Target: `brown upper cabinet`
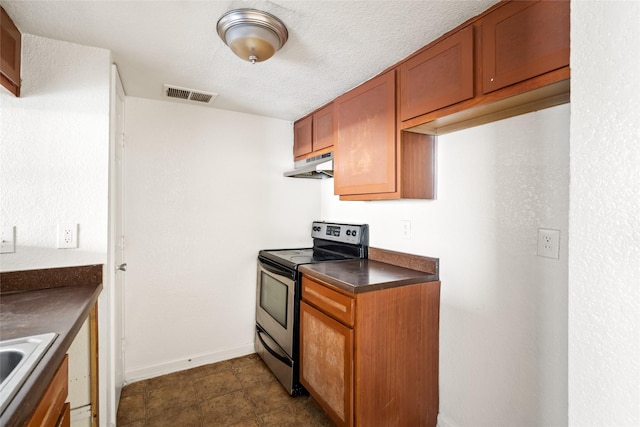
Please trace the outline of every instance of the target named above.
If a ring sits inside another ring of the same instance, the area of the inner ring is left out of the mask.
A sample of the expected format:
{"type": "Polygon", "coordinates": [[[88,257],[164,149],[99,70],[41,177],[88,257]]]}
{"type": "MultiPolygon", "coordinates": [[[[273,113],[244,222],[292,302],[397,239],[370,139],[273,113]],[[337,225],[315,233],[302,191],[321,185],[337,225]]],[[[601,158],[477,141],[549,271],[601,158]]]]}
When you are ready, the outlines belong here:
{"type": "Polygon", "coordinates": [[[333,112],[333,105],[332,103],[325,106],[311,114],[299,120],[294,123],[294,159],[298,160],[306,158],[316,154],[321,154],[327,152],[334,145],[333,112]]]}
{"type": "Polygon", "coordinates": [[[435,179],[436,143],[435,136],[399,131],[396,121],[396,70],[391,70],[370,80],[334,100],[335,138],[334,165],[334,193],[340,196],[340,200],[374,200],[407,198],[416,199],[435,199],[435,179]]]}
{"type": "Polygon", "coordinates": [[[306,155],[312,152],[312,134],[313,130],[312,123],[313,117],[310,115],[299,120],[294,123],[294,159],[302,158],[306,155]]]}
{"type": "Polygon", "coordinates": [[[404,121],[453,104],[469,99],[474,96],[473,27],[469,26],[424,50],[400,65],[400,119],[404,121]]]}
{"type": "Polygon", "coordinates": [[[415,90],[420,84],[413,84],[413,88],[404,87],[411,84],[411,77],[401,79],[399,102],[401,109],[400,128],[410,131],[438,135],[487,123],[569,102],[570,86],[569,52],[570,4],[568,0],[551,1],[547,0],[532,1],[506,1],[498,3],[480,15],[463,24],[400,64],[401,70],[409,69],[418,61],[439,61],[443,66],[418,67],[414,73],[441,83],[430,90],[415,90]],[[473,82],[472,97],[461,99],[470,92],[463,92],[454,84],[462,68],[467,85],[470,73],[473,82]],[[459,46],[456,51],[438,53],[438,46],[459,46]],[[472,47],[460,40],[465,32],[473,37],[472,47]],[[432,59],[429,53],[433,49],[437,59],[432,59]],[[467,65],[473,63],[471,74],[467,65]],[[457,97],[458,102],[449,103],[457,97]]]}
{"type": "MultiPolygon", "coordinates": [[[[570,24],[570,0],[539,0],[535,1],[501,1],[365,83],[335,99],[333,104],[334,172],[334,192],[343,200],[369,200],[405,198],[422,199],[435,199],[436,141],[435,136],[566,103],[570,100],[569,34],[570,24]]],[[[310,135],[306,140],[296,132],[296,143],[309,148],[310,135]]],[[[316,118],[312,124],[305,127],[305,134],[315,135],[316,118]]]]}
{"type": "Polygon", "coordinates": [[[391,193],[396,191],[395,173],[396,165],[396,150],[395,69],[365,82],[360,86],[342,95],[334,101],[335,115],[336,144],[334,154],[334,193],[341,195],[356,195],[380,193],[391,193]]]}
{"type": "Polygon", "coordinates": [[[515,1],[508,3],[486,16],[482,23],[482,54],[483,74],[482,87],[485,94],[568,65],[570,50],[570,6],[568,1],[515,1]]]}
{"type": "Polygon", "coordinates": [[[12,93],[16,96],[19,96],[21,83],[20,78],[21,56],[21,34],[20,32],[4,9],[0,6],[0,83],[12,93]]]}
{"type": "Polygon", "coordinates": [[[323,149],[334,146],[333,110],[333,103],[328,105],[313,113],[313,151],[316,152],[323,149]]]}

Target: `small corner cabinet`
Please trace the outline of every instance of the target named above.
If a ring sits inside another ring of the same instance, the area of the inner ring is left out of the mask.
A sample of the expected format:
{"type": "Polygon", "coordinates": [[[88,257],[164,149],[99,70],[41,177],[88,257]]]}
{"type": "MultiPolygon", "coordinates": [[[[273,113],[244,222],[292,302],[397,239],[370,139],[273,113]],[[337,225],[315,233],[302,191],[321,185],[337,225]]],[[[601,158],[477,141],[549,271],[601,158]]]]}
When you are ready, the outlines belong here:
{"type": "Polygon", "coordinates": [[[329,151],[334,146],[333,119],[333,104],[330,103],[309,115],[299,120],[294,123],[294,160],[299,160],[329,151]]]}
{"type": "Polygon", "coordinates": [[[0,7],[0,84],[16,96],[20,96],[20,91],[21,81],[20,77],[21,61],[21,33],[8,15],[4,8],[0,7]]]}
{"type": "Polygon", "coordinates": [[[351,294],[313,277],[302,275],[302,301],[300,305],[300,377],[302,383],[337,426],[436,426],[438,411],[438,343],[440,282],[428,282],[351,294]]]}

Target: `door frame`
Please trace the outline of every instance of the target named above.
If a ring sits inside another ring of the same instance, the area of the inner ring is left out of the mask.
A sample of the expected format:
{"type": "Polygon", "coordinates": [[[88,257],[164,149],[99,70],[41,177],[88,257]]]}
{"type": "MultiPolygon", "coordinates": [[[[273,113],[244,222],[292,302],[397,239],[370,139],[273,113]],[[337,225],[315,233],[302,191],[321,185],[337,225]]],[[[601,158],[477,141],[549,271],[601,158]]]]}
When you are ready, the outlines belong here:
{"type": "Polygon", "coordinates": [[[107,263],[104,273],[104,293],[107,306],[102,311],[100,330],[105,350],[101,355],[100,362],[101,383],[107,385],[100,390],[100,401],[104,403],[104,410],[100,411],[100,425],[115,425],[119,400],[124,380],[124,364],[123,351],[124,329],[123,291],[125,276],[123,271],[118,270],[118,266],[124,262],[124,248],[123,244],[124,234],[124,194],[123,190],[124,176],[124,134],[125,126],[124,113],[126,96],[116,64],[111,64],[111,71],[109,162],[109,197],[108,254],[107,263]]]}

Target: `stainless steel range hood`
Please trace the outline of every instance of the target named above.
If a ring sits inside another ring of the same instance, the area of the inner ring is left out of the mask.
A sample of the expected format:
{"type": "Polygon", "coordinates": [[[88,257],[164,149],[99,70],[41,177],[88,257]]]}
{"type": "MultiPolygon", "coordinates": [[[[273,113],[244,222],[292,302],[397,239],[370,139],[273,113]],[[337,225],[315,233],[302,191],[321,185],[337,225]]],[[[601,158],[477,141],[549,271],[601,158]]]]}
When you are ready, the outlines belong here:
{"type": "Polygon", "coordinates": [[[303,178],[318,179],[333,178],[333,151],[306,159],[298,161],[294,163],[294,169],[284,173],[284,177],[303,178]]]}

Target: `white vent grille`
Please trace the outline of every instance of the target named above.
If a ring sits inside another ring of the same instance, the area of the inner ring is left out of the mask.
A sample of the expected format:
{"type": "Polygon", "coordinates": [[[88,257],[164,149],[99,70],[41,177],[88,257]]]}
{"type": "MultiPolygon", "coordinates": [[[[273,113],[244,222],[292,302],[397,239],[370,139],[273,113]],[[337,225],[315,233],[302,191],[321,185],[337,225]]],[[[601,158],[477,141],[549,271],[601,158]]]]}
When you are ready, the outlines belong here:
{"type": "Polygon", "coordinates": [[[195,103],[201,103],[208,104],[212,103],[217,96],[217,94],[215,93],[208,92],[185,88],[164,84],[164,95],[169,98],[178,99],[180,100],[191,101],[195,103]]]}

